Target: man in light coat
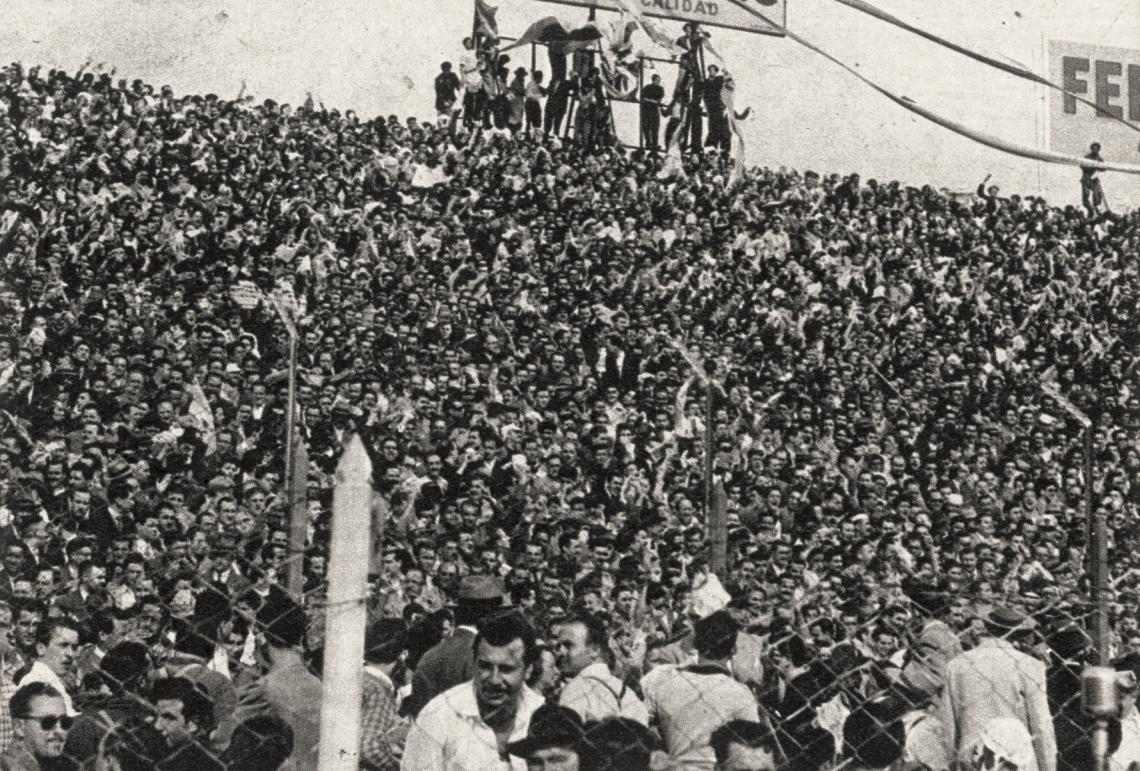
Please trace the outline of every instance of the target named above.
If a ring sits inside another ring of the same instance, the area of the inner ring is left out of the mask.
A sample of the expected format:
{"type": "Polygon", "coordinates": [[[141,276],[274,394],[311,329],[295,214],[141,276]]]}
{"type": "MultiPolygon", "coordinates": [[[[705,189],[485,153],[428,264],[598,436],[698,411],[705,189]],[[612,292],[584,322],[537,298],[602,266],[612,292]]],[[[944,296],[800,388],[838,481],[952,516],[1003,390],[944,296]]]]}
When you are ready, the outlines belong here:
{"type": "Polygon", "coordinates": [[[949,756],[965,763],[990,721],[996,718],[1013,718],[1023,724],[1033,738],[1036,763],[1026,771],[1055,771],[1057,750],[1052,718],[1048,708],[1045,664],[1019,650],[1013,642],[1031,632],[1033,622],[1018,611],[998,606],[985,617],[986,633],[977,647],[954,658],[947,666],[939,716],[944,729],[944,740],[949,756]]]}

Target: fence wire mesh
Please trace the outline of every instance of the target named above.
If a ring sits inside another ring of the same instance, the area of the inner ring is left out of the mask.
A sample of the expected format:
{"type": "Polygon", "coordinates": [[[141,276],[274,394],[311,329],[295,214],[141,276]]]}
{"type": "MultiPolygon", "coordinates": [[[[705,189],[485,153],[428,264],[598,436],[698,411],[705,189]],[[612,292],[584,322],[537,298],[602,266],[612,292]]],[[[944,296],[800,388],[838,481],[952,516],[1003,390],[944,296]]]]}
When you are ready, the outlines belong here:
{"type": "MultiPolygon", "coordinates": [[[[375,575],[366,603],[369,617],[358,767],[378,769],[501,768],[525,767],[525,758],[576,756],[579,769],[643,768],[808,769],[1091,769],[1093,717],[1081,706],[1081,672],[1093,659],[1090,606],[1073,596],[1052,601],[1034,596],[985,597],[904,584],[870,591],[824,578],[781,595],[781,582],[758,582],[745,592],[730,580],[727,607],[708,613],[720,587],[694,561],[692,578],[667,595],[621,583],[608,587],[581,579],[572,592],[504,582],[490,565],[452,580],[445,560],[427,582],[402,549],[386,549],[387,572],[375,575]]],[[[221,574],[177,573],[152,588],[154,566],[128,556],[108,591],[97,584],[101,568],[79,565],[78,606],[18,595],[0,609],[10,642],[4,658],[3,681],[10,702],[0,736],[7,749],[49,753],[52,768],[316,768],[321,692],[321,631],[328,613],[319,573],[312,573],[303,602],[295,603],[275,581],[272,550],[227,560],[217,543],[212,559],[221,574]]],[[[1129,752],[1135,726],[1140,633],[1125,612],[1115,619],[1113,639],[1118,701],[1107,720],[1110,752],[1129,752]]]]}

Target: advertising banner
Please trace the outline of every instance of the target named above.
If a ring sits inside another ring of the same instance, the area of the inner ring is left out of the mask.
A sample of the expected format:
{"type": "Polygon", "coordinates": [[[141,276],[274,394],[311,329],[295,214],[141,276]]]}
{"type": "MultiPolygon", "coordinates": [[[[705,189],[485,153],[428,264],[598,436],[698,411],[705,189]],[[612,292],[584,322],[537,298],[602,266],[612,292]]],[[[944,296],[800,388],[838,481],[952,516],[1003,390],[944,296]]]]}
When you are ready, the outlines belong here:
{"type": "Polygon", "coordinates": [[[1095,107],[1080,103],[1073,97],[1056,90],[1050,91],[1048,104],[1049,150],[1082,156],[1088,153],[1090,145],[1095,142],[1101,145],[1101,155],[1106,160],[1135,163],[1140,159],[1140,134],[1112,118],[1140,124],[1140,50],[1113,48],[1054,40],[1049,43],[1049,77],[1052,82],[1095,103],[1095,107]]]}

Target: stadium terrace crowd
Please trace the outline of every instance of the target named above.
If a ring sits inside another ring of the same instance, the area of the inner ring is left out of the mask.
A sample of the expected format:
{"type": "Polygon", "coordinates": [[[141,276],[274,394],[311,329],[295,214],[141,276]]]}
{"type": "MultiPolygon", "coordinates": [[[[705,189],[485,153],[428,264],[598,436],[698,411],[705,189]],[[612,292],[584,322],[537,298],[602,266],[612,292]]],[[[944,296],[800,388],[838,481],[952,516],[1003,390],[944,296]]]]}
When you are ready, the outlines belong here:
{"type": "Polygon", "coordinates": [[[1097,215],[983,188],[977,195],[784,169],[752,168],[729,190],[730,162],[719,152],[687,153],[676,172],[659,155],[511,130],[470,130],[459,120],[370,119],[317,105],[182,95],[104,74],[11,66],[0,71],[0,768],[315,768],[333,474],[345,438],[360,434],[373,460],[376,526],[365,658],[362,769],[819,769],[1090,768],[1089,719],[1080,710],[1076,673],[1089,654],[1081,425],[1041,390],[1049,382],[1094,419],[1095,507],[1111,526],[1112,644],[1124,688],[1120,715],[1112,723],[1113,769],[1140,762],[1138,583],[1139,573],[1138,215],[1097,215]],[[298,414],[308,458],[309,533],[303,555],[291,551],[284,479],[288,337],[282,315],[298,324],[298,414]],[[710,575],[705,520],[710,497],[727,509],[729,568],[721,581],[710,575]],[[278,582],[287,564],[304,564],[304,597],[291,597],[278,582]],[[704,490],[705,437],[712,437],[714,490],[704,490]]]}

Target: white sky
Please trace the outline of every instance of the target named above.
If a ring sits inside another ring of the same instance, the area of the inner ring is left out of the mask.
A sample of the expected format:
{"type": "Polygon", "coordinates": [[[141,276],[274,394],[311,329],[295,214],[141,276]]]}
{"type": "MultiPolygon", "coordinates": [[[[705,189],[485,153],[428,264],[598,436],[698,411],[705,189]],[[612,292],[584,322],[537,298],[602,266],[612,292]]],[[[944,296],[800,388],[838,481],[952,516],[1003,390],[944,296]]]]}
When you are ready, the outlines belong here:
{"type": "MultiPolygon", "coordinates": [[[[433,98],[431,83],[442,59],[458,60],[460,38],[470,29],[472,0],[261,0],[239,3],[228,0],[7,0],[0,44],[5,59],[75,68],[89,56],[117,67],[123,76],[173,85],[176,90],[235,95],[244,77],[255,95],[297,103],[310,88],[330,107],[353,108],[363,114],[431,115],[433,98]]],[[[973,144],[895,106],[831,64],[788,40],[713,29],[714,41],[738,81],[737,107],[752,105],[754,114],[745,124],[752,163],[844,173],[966,190],[991,171],[1004,192],[1041,193],[1060,205],[1079,201],[1078,170],[1019,159],[973,144]]],[[[789,0],[788,26],[884,85],[950,117],[1017,143],[1043,146],[1042,89],[976,63],[829,0],[789,0]]],[[[961,43],[997,51],[1046,75],[1045,45],[1051,39],[1140,49],[1140,0],[875,0],[882,8],[961,43]]],[[[550,14],[584,20],[584,9],[533,0],[498,0],[502,34],[518,34],[531,20],[550,14]]],[[[1140,178],[1112,173],[1103,179],[1110,204],[1140,206],[1140,178]]],[[[1140,164],[1140,153],[1114,160],[1140,164]]]]}

